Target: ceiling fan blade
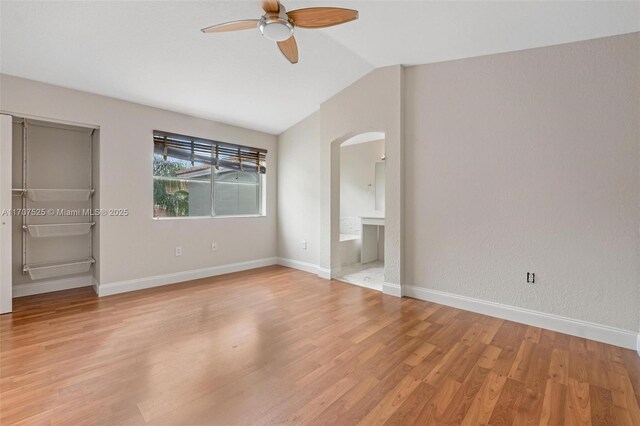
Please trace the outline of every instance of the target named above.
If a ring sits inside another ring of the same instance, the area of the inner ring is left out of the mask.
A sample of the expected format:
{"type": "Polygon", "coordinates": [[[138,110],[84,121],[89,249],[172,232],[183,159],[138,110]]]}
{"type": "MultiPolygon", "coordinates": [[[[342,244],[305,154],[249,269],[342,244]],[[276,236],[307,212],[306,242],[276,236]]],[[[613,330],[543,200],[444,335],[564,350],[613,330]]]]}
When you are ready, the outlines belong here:
{"type": "Polygon", "coordinates": [[[312,8],[299,9],[288,12],[287,14],[296,27],[305,28],[323,28],[341,24],[358,19],[358,11],[350,9],[329,7],[316,7],[312,8]]]}
{"type": "Polygon", "coordinates": [[[283,54],[292,64],[296,64],[298,61],[298,50],[297,43],[294,37],[292,36],[288,39],[277,43],[280,50],[283,54]]]}
{"type": "Polygon", "coordinates": [[[201,30],[204,34],[205,33],[226,32],[244,30],[249,29],[256,29],[260,20],[254,19],[249,20],[241,20],[224,23],[208,27],[201,30]]]}
{"type": "Polygon", "coordinates": [[[262,7],[265,12],[270,13],[278,13],[280,9],[279,1],[277,0],[263,0],[262,3],[262,7]]]}

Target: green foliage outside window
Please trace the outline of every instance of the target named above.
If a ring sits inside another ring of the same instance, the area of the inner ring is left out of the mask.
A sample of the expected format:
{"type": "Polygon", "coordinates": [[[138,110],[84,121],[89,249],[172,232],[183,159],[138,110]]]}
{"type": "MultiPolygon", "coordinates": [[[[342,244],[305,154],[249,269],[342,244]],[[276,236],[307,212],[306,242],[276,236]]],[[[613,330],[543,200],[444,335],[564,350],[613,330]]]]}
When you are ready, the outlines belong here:
{"type": "Polygon", "coordinates": [[[154,178],[153,185],[154,206],[159,209],[165,212],[166,216],[173,217],[189,216],[189,192],[180,188],[180,183],[177,177],[177,173],[188,167],[180,162],[165,160],[162,155],[154,154],[153,165],[153,174],[154,178]],[[174,191],[173,185],[176,186],[174,191]]]}

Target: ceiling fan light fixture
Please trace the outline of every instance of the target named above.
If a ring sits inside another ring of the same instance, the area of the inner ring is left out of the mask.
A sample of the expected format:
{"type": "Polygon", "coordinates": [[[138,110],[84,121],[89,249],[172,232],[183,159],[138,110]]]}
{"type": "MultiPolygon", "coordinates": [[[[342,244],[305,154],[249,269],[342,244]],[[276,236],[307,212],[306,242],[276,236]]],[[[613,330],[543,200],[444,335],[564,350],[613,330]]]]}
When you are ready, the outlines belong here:
{"type": "Polygon", "coordinates": [[[294,27],[288,20],[280,17],[272,17],[268,18],[264,17],[260,21],[259,28],[263,36],[272,41],[277,42],[283,41],[288,39],[294,34],[294,27]]]}

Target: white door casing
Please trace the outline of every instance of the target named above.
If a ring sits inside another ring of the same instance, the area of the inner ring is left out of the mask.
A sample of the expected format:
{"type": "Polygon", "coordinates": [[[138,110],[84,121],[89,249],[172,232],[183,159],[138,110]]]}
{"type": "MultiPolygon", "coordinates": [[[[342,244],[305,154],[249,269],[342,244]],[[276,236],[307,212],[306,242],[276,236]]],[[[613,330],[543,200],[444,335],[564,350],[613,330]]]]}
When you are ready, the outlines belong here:
{"type": "Polygon", "coordinates": [[[0,314],[8,313],[12,311],[12,245],[11,241],[12,233],[12,217],[10,213],[12,200],[12,117],[5,114],[0,114],[0,314]]]}

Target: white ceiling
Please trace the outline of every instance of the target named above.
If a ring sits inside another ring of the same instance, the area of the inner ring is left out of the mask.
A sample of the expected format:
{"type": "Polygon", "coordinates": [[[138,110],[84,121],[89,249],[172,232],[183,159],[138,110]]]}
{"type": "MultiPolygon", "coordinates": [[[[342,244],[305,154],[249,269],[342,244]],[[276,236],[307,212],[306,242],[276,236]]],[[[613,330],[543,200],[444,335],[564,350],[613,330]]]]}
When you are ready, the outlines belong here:
{"type": "Polygon", "coordinates": [[[371,1],[283,1],[289,10],[316,5],[351,7],[360,10],[360,20],[342,26],[319,30],[300,30],[296,32],[300,53],[300,63],[292,65],[282,58],[275,45],[262,37],[257,31],[202,35],[198,29],[220,22],[260,17],[259,1],[126,1],[36,2],[3,0],[0,4],[0,72],[100,94],[277,134],[316,110],[319,104],[376,67],[394,64],[419,64],[543,46],[636,31],[640,31],[640,2],[553,1],[549,2],[483,2],[371,1]]]}

